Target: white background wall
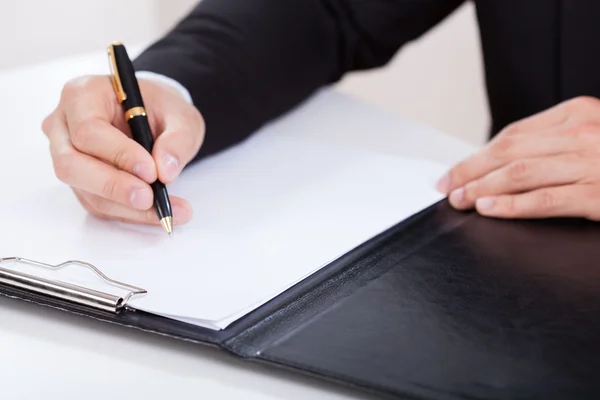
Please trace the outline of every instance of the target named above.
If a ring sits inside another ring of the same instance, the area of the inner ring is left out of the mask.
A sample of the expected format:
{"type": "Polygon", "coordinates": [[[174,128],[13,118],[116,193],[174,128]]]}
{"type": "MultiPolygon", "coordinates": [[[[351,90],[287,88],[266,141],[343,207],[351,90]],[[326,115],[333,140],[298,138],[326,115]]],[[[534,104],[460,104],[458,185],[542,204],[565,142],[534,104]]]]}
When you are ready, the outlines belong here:
{"type": "MultiPolygon", "coordinates": [[[[432,126],[476,144],[484,143],[489,120],[484,88],[477,28],[473,4],[467,3],[447,20],[419,40],[409,45],[385,68],[350,75],[339,84],[339,89],[401,115],[432,126]]],[[[146,43],[158,37],[195,4],[196,0],[1,0],[0,5],[0,71],[82,52],[101,51],[113,40],[121,40],[127,43],[146,43]]]]}

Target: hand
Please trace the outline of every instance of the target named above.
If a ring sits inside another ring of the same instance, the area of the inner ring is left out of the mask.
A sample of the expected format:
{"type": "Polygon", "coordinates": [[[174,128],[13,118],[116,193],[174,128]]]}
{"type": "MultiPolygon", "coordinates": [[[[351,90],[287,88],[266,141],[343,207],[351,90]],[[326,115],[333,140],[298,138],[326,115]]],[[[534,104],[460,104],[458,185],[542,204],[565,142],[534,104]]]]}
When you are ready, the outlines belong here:
{"type": "Polygon", "coordinates": [[[600,99],[580,97],[562,103],[550,109],[512,124],[502,131],[480,151],[455,166],[438,182],[438,189],[449,196],[449,203],[460,211],[475,208],[481,215],[502,218],[580,217],[600,221],[600,99]]]}
{"type": "MultiPolygon", "coordinates": [[[[204,123],[200,113],[173,89],[163,84],[140,79],[139,83],[151,127],[156,137],[152,155],[132,139],[120,105],[108,76],[84,76],[71,81],[64,86],[57,108],[43,121],[42,129],[50,141],[50,148],[55,174],[61,181],[70,186],[85,209],[97,217],[128,222],[158,225],[159,221],[153,206],[153,193],[149,184],[159,179],[166,184],[173,182],[198,151],[204,138],[204,123]]],[[[191,219],[192,211],[190,205],[181,198],[171,197],[174,224],[183,224],[191,219]]]]}

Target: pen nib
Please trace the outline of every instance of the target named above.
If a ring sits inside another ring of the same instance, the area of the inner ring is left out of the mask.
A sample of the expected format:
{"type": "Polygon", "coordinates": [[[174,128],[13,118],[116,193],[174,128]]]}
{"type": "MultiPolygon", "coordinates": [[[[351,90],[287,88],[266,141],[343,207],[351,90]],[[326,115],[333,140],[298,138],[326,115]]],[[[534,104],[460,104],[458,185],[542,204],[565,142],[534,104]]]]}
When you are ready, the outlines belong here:
{"type": "Polygon", "coordinates": [[[169,235],[172,239],[173,227],[172,217],[165,217],[160,220],[161,224],[165,230],[169,235]]]}
{"type": "Polygon", "coordinates": [[[173,233],[171,232],[168,233],[170,239],[172,240],[173,237],[173,233]]]}

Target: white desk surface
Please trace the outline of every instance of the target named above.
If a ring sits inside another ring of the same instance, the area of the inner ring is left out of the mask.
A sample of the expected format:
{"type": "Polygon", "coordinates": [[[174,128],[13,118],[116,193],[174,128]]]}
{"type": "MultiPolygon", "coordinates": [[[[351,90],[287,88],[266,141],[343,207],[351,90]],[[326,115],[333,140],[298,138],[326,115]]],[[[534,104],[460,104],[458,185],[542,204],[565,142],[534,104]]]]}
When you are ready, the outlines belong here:
{"type": "MultiPolygon", "coordinates": [[[[0,377],[2,398],[13,400],[28,399],[98,399],[127,398],[144,399],[181,398],[228,399],[364,399],[368,396],[310,378],[236,359],[215,349],[106,324],[47,308],[43,308],[0,297],[0,377]]],[[[107,73],[108,65],[104,52],[86,55],[0,73],[0,152],[47,149],[47,141],[40,128],[42,120],[56,105],[63,83],[74,76],[90,73],[107,73]]],[[[347,132],[333,132],[325,139],[364,146],[380,151],[427,158],[451,164],[473,151],[471,146],[432,130],[421,130],[417,133],[407,121],[398,121],[397,134],[367,131],[372,113],[363,120],[365,128],[347,132]]],[[[322,105],[335,108],[350,106],[356,112],[356,105],[345,98],[333,95],[322,105]]],[[[16,165],[13,171],[3,171],[1,175],[26,173],[27,165],[16,165]]],[[[2,256],[13,256],[0,244],[2,256]]]]}

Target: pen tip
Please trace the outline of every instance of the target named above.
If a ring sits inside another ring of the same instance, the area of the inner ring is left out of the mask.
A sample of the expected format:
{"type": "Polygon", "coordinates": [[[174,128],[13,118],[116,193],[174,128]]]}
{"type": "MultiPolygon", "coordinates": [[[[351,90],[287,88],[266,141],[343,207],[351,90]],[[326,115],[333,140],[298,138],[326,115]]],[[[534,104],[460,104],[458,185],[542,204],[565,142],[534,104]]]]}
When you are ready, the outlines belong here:
{"type": "Polygon", "coordinates": [[[165,217],[160,220],[161,224],[170,237],[172,237],[173,227],[172,217],[165,217]]]}
{"type": "Polygon", "coordinates": [[[170,239],[172,240],[173,237],[173,233],[171,232],[168,233],[170,239]]]}

